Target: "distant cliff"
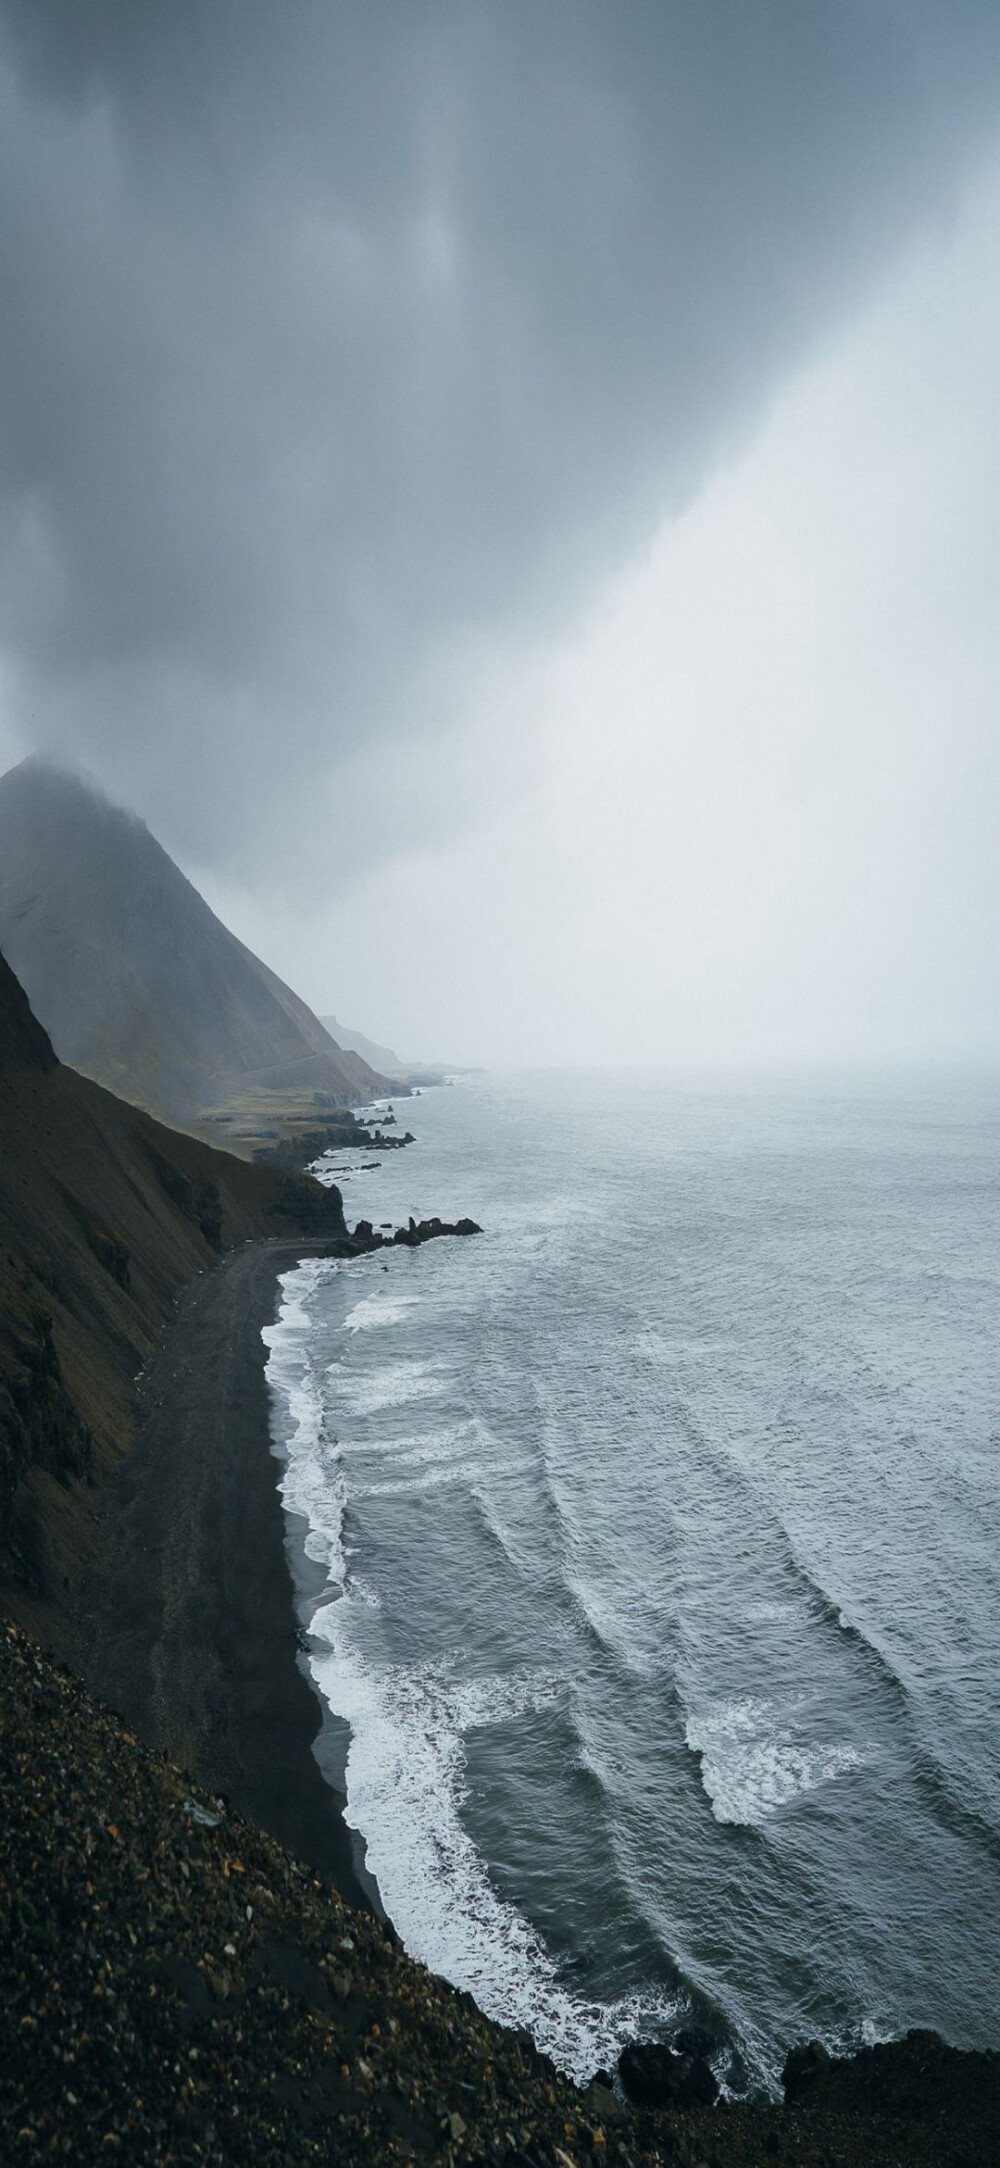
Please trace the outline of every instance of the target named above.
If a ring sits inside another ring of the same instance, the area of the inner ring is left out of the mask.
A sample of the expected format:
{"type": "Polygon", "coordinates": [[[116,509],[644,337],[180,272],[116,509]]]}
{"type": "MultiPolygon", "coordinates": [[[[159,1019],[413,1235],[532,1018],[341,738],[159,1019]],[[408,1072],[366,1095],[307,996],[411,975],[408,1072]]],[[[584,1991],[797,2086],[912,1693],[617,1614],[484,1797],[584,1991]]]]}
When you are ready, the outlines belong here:
{"type": "Polygon", "coordinates": [[[343,1027],[333,1015],[325,1015],[318,1020],[340,1047],[357,1053],[374,1069],[389,1078],[402,1078],[408,1075],[409,1068],[392,1049],[381,1045],[360,1032],[343,1027]]]}
{"type": "Polygon", "coordinates": [[[364,1034],[344,1027],[330,1014],[319,1019],[340,1047],[351,1050],[360,1056],[387,1079],[394,1096],[423,1085],[441,1085],[450,1071],[463,1074],[470,1073],[466,1065],[455,1062],[403,1062],[393,1050],[373,1041],[364,1034]]]}
{"type": "Polygon", "coordinates": [[[254,1236],[292,1234],[339,1240],[346,1234],[339,1192],[300,1175],[249,1165],[156,1122],[59,1063],[13,972],[0,955],[0,1593],[30,1619],[87,1553],[93,1530],[93,1489],[132,1441],[134,1378],[161,1335],[179,1290],[228,1246],[254,1236]]]}
{"type": "Polygon", "coordinates": [[[187,1124],[237,1093],[320,1094],[328,1105],[357,1105],[385,1092],[389,1082],[352,1051],[342,1051],[303,1001],[225,927],[139,819],[111,803],[89,783],[33,757],[0,778],[0,944],[62,1060],[166,1120],[187,1124]]]}

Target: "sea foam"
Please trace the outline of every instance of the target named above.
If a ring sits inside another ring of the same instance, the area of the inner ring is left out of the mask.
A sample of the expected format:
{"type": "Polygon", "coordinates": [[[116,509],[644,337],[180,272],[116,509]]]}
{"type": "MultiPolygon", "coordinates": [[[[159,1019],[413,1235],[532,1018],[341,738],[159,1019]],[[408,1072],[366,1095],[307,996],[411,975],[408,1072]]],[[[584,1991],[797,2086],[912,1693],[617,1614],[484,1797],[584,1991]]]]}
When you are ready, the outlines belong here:
{"type": "Polygon", "coordinates": [[[541,1669],[498,1678],[460,1679],[449,1661],[377,1667],[367,1664],[353,1645],[351,1587],[345,1597],[316,1611],[313,1674],[331,1708],[350,1723],[351,1739],[346,1768],[347,1821],[365,1837],[368,1862],[387,1910],[409,1954],[472,1995],[484,2013],[507,2026],[529,2029],[541,2050],[579,2084],[616,2059],[622,2045],[642,2030],[660,2030],[676,2015],[676,2003],[665,1997],[626,1997],[607,2005],[576,1998],[561,1981],[557,1962],[525,1915],[496,1892],[480,1853],[461,1819],[467,1790],[464,1738],[469,1731],[555,1705],[565,1690],[562,1679],[541,1669]]]}
{"type": "Polygon", "coordinates": [[[395,1291],[386,1293],[377,1292],[363,1298],[353,1307],[344,1320],[345,1329],[352,1332],[382,1327],[398,1323],[416,1305],[418,1298],[413,1295],[395,1291]]]}
{"type": "MultiPolygon", "coordinates": [[[[347,1822],[361,1833],[383,1902],[409,1953],[472,1995],[486,2014],[506,2025],[528,2029],[556,2064],[579,2083],[616,2059],[622,2045],[642,2031],[662,2031],[677,2014],[677,2002],[661,1994],[623,1997],[607,2005],[577,1997],[561,1982],[558,1963],[524,1913],[498,1893],[461,1816],[467,1793],[464,1736],[475,1729],[556,1705],[567,1689],[560,1674],[540,1667],[501,1677],[460,1678],[450,1657],[420,1664],[372,1664],[356,1648],[354,1627],[381,1599],[366,1581],[352,1579],[342,1537],[348,1492],[343,1453],[329,1431],[323,1387],[343,1382],[337,1363],[318,1373],[312,1349],[311,1301],[337,1265],[309,1260],[282,1277],[279,1321],[264,1332],[283,1470],[279,1488],[287,1511],[306,1521],[305,1554],[326,1567],[330,1589],[311,1619],[311,1673],[330,1710],[348,1722],[351,1735],[345,1774],[347,1822]]],[[[380,1410],[435,1390],[430,1365],[393,1365],[388,1380],[355,1380],[351,1406],[380,1410]]],[[[380,1449],[407,1458],[445,1450],[445,1461],[401,1482],[362,1487],[387,1490],[482,1474],[448,1457],[454,1440],[440,1434],[433,1440],[382,1440],[380,1449]]]]}
{"type": "MultiPolygon", "coordinates": [[[[856,2045],[862,2026],[935,2025],[966,2046],[996,2046],[1000,1865],[990,1692],[997,1673],[996,1309],[999,1208],[993,1087],[967,1106],[950,1084],[931,1101],[757,1090],[717,1096],[634,1079],[624,1103],[596,1074],[582,1084],[486,1079],[414,1106],[420,1149],[355,1175],[355,1207],[376,1222],[473,1209],[489,1232],[472,1246],[442,1243],[307,1270],[289,1281],[271,1375],[291,1539],[302,1567],[301,1535],[331,1577],[313,1657],[354,1728],[351,1801],[406,1941],[582,2068],[626,1992],[679,1994],[698,2021],[735,2039],[745,2069],[773,2078],[796,2036],[856,2045]],[[542,1703],[476,1728],[456,1695],[466,1676],[513,1673],[542,1703]],[[415,1742],[429,1730],[428,1762],[418,1785],[415,1742]],[[455,1665],[428,1677],[420,1665],[451,1654],[455,1665]],[[402,1756],[415,1788],[393,1795],[402,1756]]],[[[643,2030],[671,2032],[644,2003],[643,2030]]]]}
{"type": "Polygon", "coordinates": [[[712,1705],[699,1715],[687,1718],[686,1743],[700,1758],[702,1779],[717,1821],[756,1827],[797,1798],[864,1764],[864,1755],[851,1744],[804,1742],[795,1737],[790,1711],[768,1701],[749,1697],[712,1705]]]}
{"type": "Polygon", "coordinates": [[[278,1487],[286,1510],[308,1524],[303,1544],[307,1558],[324,1566],[331,1584],[342,1585],[346,1569],[343,1545],[343,1529],[346,1494],[342,1463],[336,1440],[327,1429],[322,1385],[311,1349],[312,1329],[311,1298],[339,1267],[334,1260],[307,1260],[280,1277],[281,1301],[277,1323],[262,1330],[262,1338],[269,1351],[267,1375],[273,1398],[282,1415],[277,1451],[284,1464],[278,1487]]]}

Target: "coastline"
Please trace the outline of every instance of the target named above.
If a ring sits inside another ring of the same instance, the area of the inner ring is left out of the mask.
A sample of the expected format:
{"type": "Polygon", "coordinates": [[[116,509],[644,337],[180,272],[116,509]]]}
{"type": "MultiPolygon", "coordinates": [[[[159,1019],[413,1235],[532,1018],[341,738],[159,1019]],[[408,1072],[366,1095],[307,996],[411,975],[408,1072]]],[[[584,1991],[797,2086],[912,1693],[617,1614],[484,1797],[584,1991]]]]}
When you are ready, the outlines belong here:
{"type": "MultiPolygon", "coordinates": [[[[333,1975],[332,2007],[354,2027],[354,1998],[382,2008],[386,1967],[402,1993],[386,2055],[406,2057],[407,2139],[457,2160],[480,2158],[470,2123],[502,2075],[524,2135],[499,2157],[544,2165],[594,2149],[621,2162],[713,2159],[727,2168],[759,2168],[774,2157],[830,2168],[896,2168],[901,2156],[929,2168],[946,2159],[981,2159],[983,2133],[994,2127],[1000,2062],[996,2056],[960,2053],[924,2032],[834,2064],[814,2048],[790,2057],[785,2106],[759,2097],[710,2107],[684,2101],[627,2108],[598,2081],[579,2094],[524,2038],[483,2018],[469,2000],[404,1957],[396,1938],[375,1918],[357,1875],[341,1803],[313,1757],[323,1711],[298,1661],[294,1587],[271,1439],[263,1327],[276,1316],[279,1275],[304,1258],[338,1253],[328,1242],[281,1238],[245,1244],[196,1279],[179,1299],[175,1318],[140,1383],[140,1423],[132,1452],[101,1494],[104,1549],[67,1618],[75,1671],[145,1740],[166,1750],[211,1795],[223,1794],[243,1826],[219,1838],[221,1848],[237,1846],[235,1873],[241,1878],[263,1830],[365,1914],[339,1949],[357,1949],[351,1986],[333,1975]],[[412,2016],[427,2001],[442,2012],[443,2037],[430,2048],[412,2016]],[[573,2128],[576,2152],[553,2153],[573,2128]]],[[[329,1952],[335,1919],[302,1883],[311,1923],[259,1929],[261,1890],[254,1886],[254,1924],[231,1929],[238,1952],[246,1933],[249,1965],[238,1954],[225,1978],[198,1985],[199,1950],[222,1937],[214,1918],[206,1925],[210,1836],[187,1829],[191,1873],[177,1893],[176,1924],[150,1920],[145,1881],[137,1889],[133,1933],[168,1933],[165,1986],[184,2038],[230,2022],[244,2028],[253,1994],[270,1995],[268,1966],[294,1990],[287,2048],[268,2003],[264,2035],[270,2056],[279,2037],[297,2073],[314,2050],[295,2017],[303,1947],[312,1967],[344,1964],[329,1952]]],[[[132,1757],[150,1758],[128,1731],[118,1744],[100,1711],[111,1746],[81,1763],[108,1791],[100,1816],[117,1845],[120,1821],[131,1828],[132,1757]]],[[[307,2101],[298,2075],[287,2100],[286,2160],[312,2157],[311,2115],[354,2110],[353,2094],[307,2101]]],[[[350,2032],[337,2052],[360,2073],[358,2159],[371,2158],[373,2050],[350,2032]]],[[[119,1906],[119,1870],[102,1864],[102,1904],[119,1906]]],[[[42,1691],[63,1697],[77,1723],[75,1689],[56,1680],[42,1691]]],[[[136,1960],[115,1944],[115,1967],[123,1976],[136,1960]]],[[[188,1789],[168,1764],[162,1784],[188,1789]]],[[[215,1911],[232,1900],[213,1884],[215,1911]]],[[[264,1881],[282,1870],[269,1854],[264,1881]]],[[[328,1993],[309,1973],[309,1995],[328,1993]]]]}
{"type": "Polygon", "coordinates": [[[357,1905],[371,1902],[356,1871],[341,1800],[321,1773],[312,1749],[323,1723],[321,1706],[298,1661],[293,1583],[285,1546],[285,1520],[272,1453],[263,1327],[275,1319],[279,1274],[304,1257],[325,1254],[327,1243],[276,1239],[243,1244],[185,1289],[164,1341],[141,1378],[139,1423],[134,1446],[101,1495],[101,1555],[75,1594],[68,1623],[74,1661],[87,1685],[142,1735],[183,1763],[207,1790],[224,1795],[235,1813],[260,1826],[357,1905]]]}

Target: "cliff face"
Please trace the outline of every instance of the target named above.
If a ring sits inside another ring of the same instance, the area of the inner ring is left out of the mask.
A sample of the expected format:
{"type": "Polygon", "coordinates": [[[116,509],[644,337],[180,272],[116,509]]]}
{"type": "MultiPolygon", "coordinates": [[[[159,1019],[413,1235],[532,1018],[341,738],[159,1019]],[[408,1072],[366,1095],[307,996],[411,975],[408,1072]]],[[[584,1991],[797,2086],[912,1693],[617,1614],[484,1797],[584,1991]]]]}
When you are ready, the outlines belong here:
{"type": "Polygon", "coordinates": [[[138,818],[112,805],[88,783],[33,758],[0,778],[0,946],[17,973],[60,1058],[124,1097],[169,1120],[186,1123],[241,1090],[318,1093],[337,1106],[366,1102],[388,1086],[356,1053],[341,1050],[301,999],[226,929],[138,818]]]}
{"type": "Polygon", "coordinates": [[[231,1245],[254,1236],[294,1233],[340,1239],[345,1233],[340,1196],[303,1176],[252,1166],[169,1129],[59,1063],[13,972],[0,955],[0,1590],[29,1618],[88,1554],[93,1534],[95,1484],[129,1446],[133,1427],[133,1381],[166,1325],[179,1289],[231,1245]]]}

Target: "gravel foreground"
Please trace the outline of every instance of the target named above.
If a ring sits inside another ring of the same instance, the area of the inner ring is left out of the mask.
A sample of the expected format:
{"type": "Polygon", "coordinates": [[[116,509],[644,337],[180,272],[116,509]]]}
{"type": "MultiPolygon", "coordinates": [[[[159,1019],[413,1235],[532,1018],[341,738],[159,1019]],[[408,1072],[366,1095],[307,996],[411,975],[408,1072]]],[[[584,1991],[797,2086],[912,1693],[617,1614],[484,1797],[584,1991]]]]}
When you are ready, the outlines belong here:
{"type": "Polygon", "coordinates": [[[177,1764],[144,1744],[13,1625],[0,1625],[0,1987],[0,2160],[7,2162],[255,2163],[255,2168],[382,2161],[525,2162],[540,2168],[583,2168],[590,2162],[709,2165],[789,2162],[974,2168],[1000,2159],[1000,2057],[956,2054],[925,2034],[819,2074],[809,2098],[785,2111],[767,2102],[686,2114],[636,2115],[600,2084],[579,2093],[524,2038],[488,2022],[470,2002],[406,1957],[393,1935],[193,1782],[177,1764]]]}

